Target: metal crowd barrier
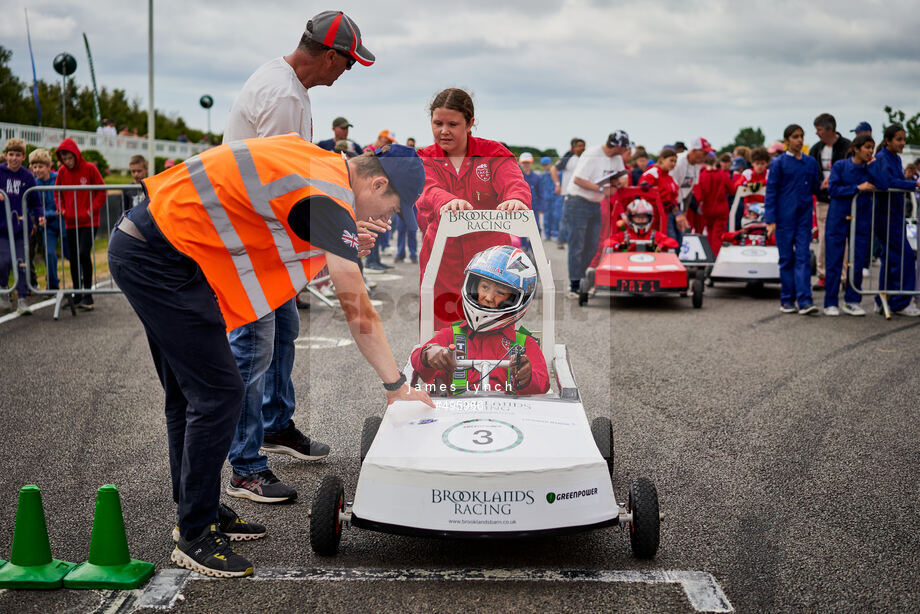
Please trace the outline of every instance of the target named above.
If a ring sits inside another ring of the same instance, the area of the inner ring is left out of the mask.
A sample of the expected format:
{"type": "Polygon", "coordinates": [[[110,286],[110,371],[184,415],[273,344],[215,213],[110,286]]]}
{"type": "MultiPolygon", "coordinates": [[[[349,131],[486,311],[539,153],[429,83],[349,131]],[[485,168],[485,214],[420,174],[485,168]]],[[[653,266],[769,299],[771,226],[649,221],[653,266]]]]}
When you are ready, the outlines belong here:
{"type": "MultiPolygon", "coordinates": [[[[55,297],[54,316],[57,321],[65,298],[75,295],[121,294],[120,290],[112,282],[110,278],[100,278],[97,269],[97,240],[104,239],[106,244],[112,229],[125,210],[134,206],[134,198],[140,191],[140,186],[136,184],[120,185],[40,186],[29,188],[23,195],[22,202],[23,216],[27,215],[30,193],[37,192],[44,211],[44,200],[40,197],[43,192],[59,194],[56,218],[57,232],[53,249],[61,254],[54,268],[59,280],[59,287],[42,289],[31,278],[32,258],[26,257],[25,272],[30,292],[35,295],[55,297]],[[105,191],[106,201],[102,208],[98,227],[91,226],[83,232],[73,233],[76,244],[72,246],[67,243],[66,221],[63,211],[63,205],[66,199],[73,199],[75,206],[79,191],[91,193],[105,191]],[[73,282],[73,273],[82,283],[84,272],[80,257],[81,240],[90,242],[91,280],[89,287],[78,287],[73,282]],[[70,258],[70,252],[75,251],[78,256],[75,263],[70,258]]],[[[48,266],[49,233],[50,221],[46,216],[45,224],[39,227],[40,233],[30,236],[28,225],[23,226],[26,255],[30,254],[31,243],[40,238],[44,251],[40,254],[48,266]]],[[[67,303],[72,314],[76,314],[74,301],[69,299],[67,303]]]]}
{"type": "Polygon", "coordinates": [[[896,189],[882,191],[878,190],[872,191],[872,202],[867,221],[859,217],[858,198],[867,192],[859,192],[853,198],[851,204],[850,229],[847,250],[849,263],[846,281],[859,295],[875,295],[879,297],[885,318],[890,319],[892,314],[888,299],[893,296],[920,296],[920,259],[917,254],[917,220],[918,206],[916,192],[896,189]],[[864,228],[867,223],[869,227],[868,254],[867,259],[871,265],[874,240],[882,249],[881,266],[876,285],[872,279],[872,267],[856,261],[856,237],[860,227],[864,228]],[[889,261],[889,244],[891,240],[901,241],[897,279],[892,278],[890,274],[892,267],[889,261]],[[857,288],[854,282],[856,267],[869,269],[869,275],[863,278],[862,287],[857,288]],[[904,290],[904,282],[912,276],[915,283],[915,290],[904,290]],[[898,237],[892,238],[892,218],[904,220],[896,225],[898,237]],[[893,202],[895,193],[904,195],[900,206],[893,202]],[[905,244],[913,250],[913,258],[908,260],[908,249],[904,249],[905,244]],[[877,220],[884,223],[884,227],[880,228],[877,220]]]}
{"type": "MultiPolygon", "coordinates": [[[[9,253],[13,278],[8,287],[0,287],[0,297],[8,298],[16,288],[19,277],[19,273],[14,238],[12,213],[8,198],[5,192],[0,189],[0,194],[3,198],[3,208],[5,216],[7,238],[10,254],[9,253]]],[[[8,278],[0,280],[0,286],[6,285],[9,280],[8,278]]]]}

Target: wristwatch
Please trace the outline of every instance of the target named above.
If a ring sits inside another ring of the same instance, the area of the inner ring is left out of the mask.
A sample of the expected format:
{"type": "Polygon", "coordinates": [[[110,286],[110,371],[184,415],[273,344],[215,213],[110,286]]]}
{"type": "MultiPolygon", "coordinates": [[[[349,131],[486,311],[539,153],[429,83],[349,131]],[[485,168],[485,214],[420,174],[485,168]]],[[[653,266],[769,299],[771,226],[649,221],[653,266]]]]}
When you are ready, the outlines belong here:
{"type": "Polygon", "coordinates": [[[388,391],[396,391],[400,389],[407,381],[405,375],[401,374],[399,379],[392,383],[383,383],[384,388],[388,391]]]}

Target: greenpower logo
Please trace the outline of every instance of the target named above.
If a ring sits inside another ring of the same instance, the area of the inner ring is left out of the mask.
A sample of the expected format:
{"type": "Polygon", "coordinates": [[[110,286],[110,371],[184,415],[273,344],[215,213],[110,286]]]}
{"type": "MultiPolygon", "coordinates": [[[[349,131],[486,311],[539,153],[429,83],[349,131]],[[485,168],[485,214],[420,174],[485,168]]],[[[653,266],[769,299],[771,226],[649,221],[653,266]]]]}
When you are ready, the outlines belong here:
{"type": "Polygon", "coordinates": [[[551,504],[555,502],[556,498],[556,494],[551,492],[546,495],[546,499],[549,504],[551,504]]]}

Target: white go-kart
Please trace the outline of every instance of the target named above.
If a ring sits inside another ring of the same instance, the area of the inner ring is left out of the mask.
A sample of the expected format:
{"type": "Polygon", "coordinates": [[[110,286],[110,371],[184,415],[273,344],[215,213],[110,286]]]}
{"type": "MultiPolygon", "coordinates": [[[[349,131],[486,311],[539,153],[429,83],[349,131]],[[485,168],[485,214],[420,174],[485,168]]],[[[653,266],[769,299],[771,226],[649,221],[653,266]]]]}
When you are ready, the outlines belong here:
{"type": "MultiPolygon", "coordinates": [[[[467,211],[443,214],[422,286],[420,343],[433,336],[433,285],[447,239],[487,228],[530,238],[540,279],[543,308],[541,344],[553,385],[547,394],[515,397],[500,391],[466,391],[462,396],[434,397],[435,410],[421,403],[397,402],[388,407],[384,415],[366,418],[361,437],[361,468],[353,502],[347,500],[340,477],[325,476],[313,498],[310,519],[310,545],[318,555],[336,555],[345,526],[403,535],[493,540],[571,533],[611,526],[627,530],[635,557],[654,558],[659,544],[660,513],[656,486],[647,478],[634,479],[625,502],[616,500],[611,482],[614,466],[613,430],[609,417],[599,417],[589,424],[563,344],[555,345],[553,277],[531,212],[467,211]]],[[[466,360],[457,364],[487,374],[489,370],[507,368],[510,361],[466,360]]],[[[409,383],[417,380],[410,364],[404,369],[409,383]]]]}
{"type": "MultiPolygon", "coordinates": [[[[723,244],[716,259],[709,276],[711,282],[746,282],[749,289],[761,289],[764,283],[780,283],[778,248],[774,245],[767,245],[765,226],[761,221],[741,227],[741,245],[723,244]]],[[[737,189],[729,215],[728,231],[733,232],[737,231],[736,218],[739,207],[743,207],[743,199],[749,195],[765,195],[765,187],[761,187],[758,191],[751,191],[745,185],[737,189]]]]}

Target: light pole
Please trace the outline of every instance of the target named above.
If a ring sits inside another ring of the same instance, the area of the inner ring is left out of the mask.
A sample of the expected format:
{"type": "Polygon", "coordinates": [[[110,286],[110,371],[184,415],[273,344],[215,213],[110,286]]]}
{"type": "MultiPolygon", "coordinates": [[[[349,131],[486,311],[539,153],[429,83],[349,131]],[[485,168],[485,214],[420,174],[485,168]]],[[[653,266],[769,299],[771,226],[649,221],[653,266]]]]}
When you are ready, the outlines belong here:
{"type": "Polygon", "coordinates": [[[199,101],[201,107],[207,110],[207,124],[208,144],[211,145],[211,119],[210,110],[214,102],[211,96],[206,94],[201,97],[199,101]]]}
{"type": "Polygon", "coordinates": [[[155,171],[155,121],[154,98],[154,74],[153,37],[154,33],[153,22],[153,0],[148,0],[148,88],[149,92],[148,96],[149,100],[148,113],[148,167],[155,171]]]}
{"type": "Polygon", "coordinates": [[[66,83],[67,77],[71,75],[75,72],[77,65],[75,58],[70,54],[66,52],[62,52],[55,57],[53,61],[53,66],[55,71],[62,76],[61,96],[62,100],[62,123],[64,138],[66,138],[66,83]]]}

